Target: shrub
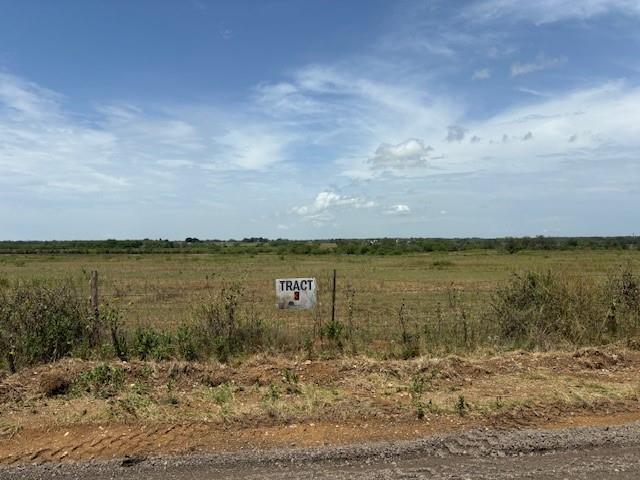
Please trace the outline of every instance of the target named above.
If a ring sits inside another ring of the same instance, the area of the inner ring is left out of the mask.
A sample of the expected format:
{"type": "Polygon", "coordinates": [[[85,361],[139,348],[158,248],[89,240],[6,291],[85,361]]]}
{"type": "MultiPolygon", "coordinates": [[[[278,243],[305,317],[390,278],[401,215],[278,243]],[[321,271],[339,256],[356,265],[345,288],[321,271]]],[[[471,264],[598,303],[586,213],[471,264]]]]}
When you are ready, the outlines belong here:
{"type": "MultiPolygon", "coordinates": [[[[217,295],[212,295],[195,309],[192,324],[188,327],[190,334],[194,338],[192,346],[202,356],[215,356],[220,362],[226,362],[233,356],[260,351],[270,347],[279,340],[280,331],[276,322],[265,323],[258,315],[252,302],[241,303],[240,300],[246,293],[240,283],[234,283],[221,289],[217,295]]],[[[186,340],[186,332],[183,338],[186,340]]]]}
{"type": "Polygon", "coordinates": [[[160,361],[170,359],[173,354],[173,338],[170,332],[166,331],[160,331],[148,326],[149,327],[138,327],[135,332],[133,342],[135,351],[138,357],[142,360],[152,359],[160,361]]]}
{"type": "Polygon", "coordinates": [[[513,275],[510,281],[494,294],[487,313],[484,318],[485,322],[493,322],[497,326],[499,339],[509,345],[527,348],[543,348],[560,347],[564,345],[579,346],[602,343],[613,339],[615,329],[607,328],[608,306],[621,304],[620,295],[626,298],[627,292],[633,292],[632,283],[627,276],[615,277],[606,287],[584,277],[573,277],[549,271],[545,273],[530,272],[520,275],[513,275]]]}
{"type": "Polygon", "coordinates": [[[199,358],[197,341],[196,340],[196,333],[192,327],[187,324],[183,324],[178,327],[175,337],[177,352],[185,361],[194,361],[199,358]]]}
{"type": "Polygon", "coordinates": [[[607,306],[608,304],[606,327],[609,334],[614,337],[620,334],[627,336],[635,334],[640,326],[640,279],[634,274],[629,265],[620,268],[610,276],[605,287],[607,306]]]}
{"type": "Polygon", "coordinates": [[[0,289],[0,351],[5,353],[5,360],[12,371],[21,366],[54,361],[81,351],[87,351],[99,344],[101,331],[98,321],[90,310],[88,305],[70,282],[66,281],[51,285],[41,281],[18,282],[6,288],[0,289]]]}

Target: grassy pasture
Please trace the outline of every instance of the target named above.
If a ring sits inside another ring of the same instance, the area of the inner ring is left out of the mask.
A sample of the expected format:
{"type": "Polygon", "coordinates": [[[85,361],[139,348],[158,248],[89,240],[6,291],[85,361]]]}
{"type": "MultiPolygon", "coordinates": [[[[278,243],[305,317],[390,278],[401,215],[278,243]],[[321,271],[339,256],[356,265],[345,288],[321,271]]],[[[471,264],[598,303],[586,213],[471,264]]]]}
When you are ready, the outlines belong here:
{"type": "Polygon", "coordinates": [[[228,284],[238,282],[245,288],[240,303],[267,321],[278,321],[294,336],[302,336],[330,319],[330,286],[332,269],[338,269],[337,314],[339,320],[346,323],[349,319],[354,329],[367,332],[365,336],[375,346],[375,340],[384,341],[391,330],[398,332],[400,314],[410,323],[438,322],[439,312],[463,307],[469,318],[474,318],[487,303],[492,292],[515,272],[555,270],[567,274],[605,280],[620,265],[629,265],[637,272],[640,265],[640,251],[626,250],[524,251],[511,255],[494,251],[472,251],[392,256],[281,255],[269,254],[247,255],[184,254],[112,255],[104,254],[80,255],[0,255],[0,279],[15,280],[72,278],[88,294],[89,271],[99,270],[101,302],[110,304],[120,309],[126,326],[151,325],[162,328],[171,328],[190,318],[196,305],[228,284]],[[315,275],[319,286],[319,308],[315,311],[280,311],[275,308],[274,278],[315,275]],[[349,289],[354,292],[349,302],[349,289]]]}

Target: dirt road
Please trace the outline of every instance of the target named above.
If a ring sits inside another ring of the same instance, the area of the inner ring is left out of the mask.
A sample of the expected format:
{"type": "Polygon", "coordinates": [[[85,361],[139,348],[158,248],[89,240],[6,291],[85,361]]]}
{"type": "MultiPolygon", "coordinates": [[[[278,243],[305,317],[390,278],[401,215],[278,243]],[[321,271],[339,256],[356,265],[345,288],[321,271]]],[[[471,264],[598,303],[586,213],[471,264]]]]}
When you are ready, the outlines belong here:
{"type": "Polygon", "coordinates": [[[640,479],[640,422],[622,426],[577,428],[556,430],[500,430],[482,429],[409,441],[375,443],[336,447],[266,450],[247,450],[243,452],[180,457],[128,458],[117,460],[58,464],[28,465],[0,469],[0,480],[22,479],[29,480],[54,478],[63,480],[78,479],[104,480],[109,479],[153,479],[200,480],[216,478],[271,479],[371,479],[493,479],[522,478],[551,479],[579,478],[584,479],[640,479]]]}

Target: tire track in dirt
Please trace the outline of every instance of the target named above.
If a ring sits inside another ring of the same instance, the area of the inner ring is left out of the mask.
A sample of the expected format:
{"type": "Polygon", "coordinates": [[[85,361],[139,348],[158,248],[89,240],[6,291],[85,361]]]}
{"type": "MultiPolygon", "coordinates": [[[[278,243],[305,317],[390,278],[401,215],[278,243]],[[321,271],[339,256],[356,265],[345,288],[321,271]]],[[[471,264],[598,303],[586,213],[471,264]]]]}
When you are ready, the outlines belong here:
{"type": "Polygon", "coordinates": [[[554,429],[558,426],[616,424],[640,420],[640,408],[623,408],[619,413],[570,415],[563,408],[558,408],[556,423],[543,422],[525,409],[505,422],[478,421],[474,419],[461,419],[457,424],[445,417],[429,423],[415,421],[395,424],[392,428],[382,420],[378,425],[369,422],[371,429],[365,429],[360,425],[350,425],[320,424],[309,427],[278,426],[265,428],[243,428],[235,429],[230,426],[191,423],[148,426],[112,425],[105,427],[87,425],[73,428],[48,431],[46,435],[33,435],[29,432],[20,432],[12,441],[0,445],[0,465],[40,464],[87,460],[104,460],[126,457],[146,457],[162,454],[182,454],[190,452],[205,452],[239,450],[249,447],[270,448],[294,445],[308,446],[312,445],[341,444],[371,440],[408,440],[438,433],[462,431],[449,442],[438,446],[441,455],[456,455],[471,451],[489,452],[497,445],[499,432],[512,429],[529,428],[536,425],[554,429]],[[483,427],[488,433],[478,436],[476,430],[483,427]]]}
{"type": "Polygon", "coordinates": [[[475,429],[459,433],[446,433],[410,441],[387,442],[369,442],[327,447],[259,449],[181,456],[158,456],[121,458],[105,461],[74,462],[63,465],[24,465],[8,468],[0,466],[0,475],[3,479],[38,480],[55,477],[65,480],[88,478],[99,480],[121,479],[126,480],[149,479],[202,480],[214,478],[236,478],[281,480],[295,478],[317,478],[338,480],[355,479],[418,479],[449,480],[465,478],[491,479],[542,478],[557,480],[569,478],[636,480],[640,472],[640,462],[637,453],[640,446],[640,421],[617,426],[558,429],[534,429],[512,430],[475,429]]]}
{"type": "Polygon", "coordinates": [[[36,463],[55,462],[74,460],[104,458],[112,458],[127,455],[137,455],[151,451],[157,451],[156,446],[161,445],[167,446],[171,449],[186,443],[193,434],[191,424],[181,425],[160,426],[147,430],[144,426],[138,431],[124,432],[116,426],[113,433],[97,432],[78,443],[72,441],[64,442],[67,438],[62,435],[62,439],[56,438],[60,432],[52,432],[50,441],[57,445],[52,448],[45,447],[34,449],[20,450],[12,454],[0,457],[0,464],[36,463]]]}

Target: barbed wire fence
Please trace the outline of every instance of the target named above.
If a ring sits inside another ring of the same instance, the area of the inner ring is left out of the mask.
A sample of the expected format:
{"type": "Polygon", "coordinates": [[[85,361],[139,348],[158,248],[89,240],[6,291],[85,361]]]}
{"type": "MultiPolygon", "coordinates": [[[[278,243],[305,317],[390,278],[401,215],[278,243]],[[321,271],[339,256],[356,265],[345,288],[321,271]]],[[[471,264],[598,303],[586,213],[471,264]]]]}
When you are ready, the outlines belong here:
{"type": "Polygon", "coordinates": [[[208,301],[215,301],[224,289],[233,284],[240,284],[241,294],[237,299],[238,308],[286,330],[289,336],[298,338],[300,342],[319,338],[326,334],[326,325],[332,322],[340,331],[332,330],[329,334],[342,335],[344,342],[354,351],[364,345],[383,349],[406,340],[406,328],[415,337],[422,336],[433,341],[447,337],[456,337],[456,342],[466,346],[478,333],[478,322],[473,320],[478,313],[474,299],[484,293],[477,289],[470,291],[452,283],[445,288],[416,283],[409,288],[394,289],[394,283],[382,278],[377,285],[355,281],[337,272],[334,295],[332,271],[317,274],[318,287],[316,308],[309,310],[282,310],[277,308],[273,281],[238,279],[225,279],[221,274],[198,280],[191,279],[182,285],[163,279],[156,281],[129,281],[113,275],[104,275],[92,270],[89,275],[89,296],[92,307],[113,306],[119,309],[127,326],[151,326],[170,329],[193,319],[199,306],[208,301]]]}

